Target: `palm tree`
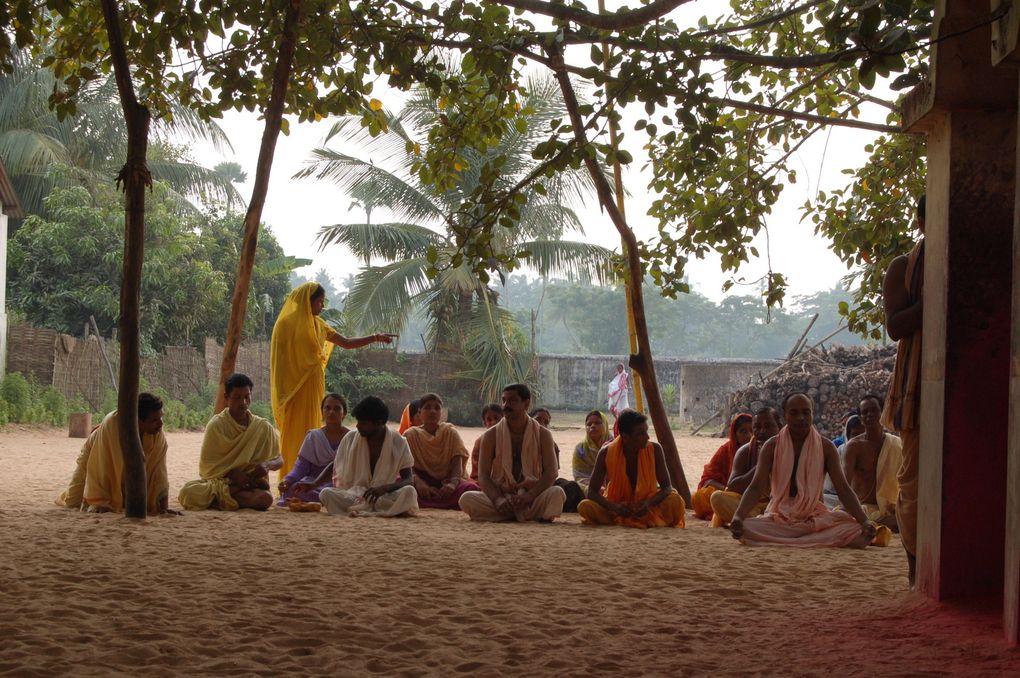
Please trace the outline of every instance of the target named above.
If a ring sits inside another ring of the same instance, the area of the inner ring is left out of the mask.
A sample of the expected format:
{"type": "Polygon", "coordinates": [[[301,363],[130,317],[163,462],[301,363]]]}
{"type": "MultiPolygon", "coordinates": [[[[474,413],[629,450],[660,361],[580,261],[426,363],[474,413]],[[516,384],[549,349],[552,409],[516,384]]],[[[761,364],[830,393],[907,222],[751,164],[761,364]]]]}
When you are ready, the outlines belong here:
{"type": "MultiPolygon", "coordinates": [[[[479,215],[463,211],[465,200],[481,184],[482,167],[499,164],[500,172],[493,190],[508,190],[537,167],[531,151],[547,133],[549,120],[565,115],[558,88],[551,79],[530,79],[521,109],[525,125],[508,124],[496,145],[484,151],[467,148],[458,151],[466,163],[456,186],[441,193],[410,169],[418,155],[407,150],[426,145],[428,127],[449,112],[423,89],[415,90],[398,116],[386,113],[388,131],[373,137],[360,124],[360,116],[345,117],[334,124],[321,147],[296,178],[331,179],[367,209],[385,207],[397,220],[386,223],[346,223],[321,227],[318,237],[320,248],[341,243],[366,263],[348,296],[346,308],[358,329],[381,328],[401,332],[416,307],[428,309],[427,339],[431,349],[459,352],[466,364],[460,376],[480,381],[483,393],[492,398],[504,384],[527,379],[531,365],[526,342],[512,314],[498,304],[498,294],[460,255],[456,239],[456,227],[479,215]],[[365,148],[377,161],[367,161],[328,147],[332,140],[365,148]],[[370,265],[373,257],[388,263],[370,265]],[[429,278],[430,267],[439,273],[429,278]]],[[[546,182],[544,192],[529,187],[515,227],[494,229],[494,249],[520,257],[541,276],[562,275],[577,281],[604,284],[613,279],[613,251],[596,245],[560,239],[566,231],[584,232],[571,205],[592,194],[591,179],[585,171],[567,171],[546,182]]],[[[496,269],[502,279],[508,272],[496,269]]]]}
{"type": "MultiPolygon", "coordinates": [[[[32,56],[26,50],[13,53],[11,73],[0,73],[0,153],[27,214],[44,214],[43,200],[55,186],[83,185],[87,187],[113,180],[126,155],[126,129],[115,84],[112,75],[87,89],[76,103],[76,113],[62,120],[49,106],[49,94],[60,87],[60,81],[38,56],[32,56]]],[[[175,106],[172,120],[153,121],[154,142],[147,162],[154,179],[164,181],[175,194],[181,209],[194,209],[188,198],[213,199],[231,204],[243,202],[229,178],[187,160],[173,142],[208,141],[219,149],[229,148],[229,142],[219,126],[201,121],[194,112],[183,106],[175,106]]]]}

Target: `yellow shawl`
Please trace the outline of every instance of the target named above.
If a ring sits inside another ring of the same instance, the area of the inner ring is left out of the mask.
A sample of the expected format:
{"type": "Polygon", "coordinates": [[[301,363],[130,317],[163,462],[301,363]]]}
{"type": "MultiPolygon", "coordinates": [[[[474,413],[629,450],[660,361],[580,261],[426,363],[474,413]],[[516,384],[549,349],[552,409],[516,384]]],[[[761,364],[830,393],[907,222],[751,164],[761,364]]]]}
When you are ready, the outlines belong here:
{"type": "Polygon", "coordinates": [[[296,459],[300,446],[308,430],[321,426],[320,404],[325,394],[325,369],[334,346],[327,338],[334,332],[323,320],[311,313],[311,295],[318,288],[318,283],[305,283],[292,291],[280,312],[273,329],[270,351],[270,384],[272,408],[275,421],[280,430],[283,447],[284,465],[280,472],[287,473],[296,459]]]}
{"type": "MultiPolygon", "coordinates": [[[[624,454],[622,438],[618,436],[608,447],[606,455],[606,467],[608,482],[603,495],[611,502],[622,504],[631,508],[652,497],[660,491],[656,472],[655,451],[654,445],[650,442],[638,452],[637,476],[636,483],[632,486],[626,468],[626,455],[624,454]]],[[[616,517],[615,522],[619,525],[649,527],[685,526],[683,518],[677,523],[667,520],[662,511],[662,504],[650,508],[643,516],[616,517]]]]}
{"type": "MultiPolygon", "coordinates": [[[[921,347],[923,330],[919,328],[913,335],[901,339],[898,343],[895,365],[882,415],[882,424],[888,429],[897,431],[912,430],[917,427],[917,411],[920,394],[921,347]]],[[[905,283],[911,303],[920,299],[923,291],[923,279],[924,239],[922,238],[909,253],[905,273],[905,283]]]]}
{"type": "Polygon", "coordinates": [[[883,445],[879,454],[876,471],[876,497],[880,512],[887,515],[893,512],[889,509],[896,505],[899,491],[897,473],[902,461],[902,442],[900,438],[889,433],[885,433],[883,445]]]}
{"type": "Polygon", "coordinates": [[[206,427],[200,454],[199,474],[202,480],[211,480],[224,477],[230,470],[265,462],[280,455],[279,437],[277,432],[266,419],[250,414],[250,423],[246,426],[240,425],[231,417],[228,410],[225,409],[211,418],[206,427]]]}
{"type": "Polygon", "coordinates": [[[521,470],[523,479],[518,483],[513,476],[513,453],[511,435],[508,423],[505,418],[494,426],[495,450],[491,473],[492,479],[499,488],[505,492],[531,488],[540,480],[543,470],[541,448],[541,434],[542,426],[528,416],[522,443],[521,456],[521,470]]]}
{"type": "MultiPolygon", "coordinates": [[[[92,432],[87,443],[91,445],[84,490],[84,501],[91,506],[103,506],[115,511],[122,511],[124,507],[123,486],[124,462],[118,429],[119,420],[116,410],[106,416],[99,427],[92,432]]],[[[145,462],[146,484],[146,508],[148,513],[153,514],[157,512],[160,501],[168,496],[169,484],[166,465],[167,443],[165,434],[161,431],[153,435],[142,435],[141,439],[145,462]]]]}
{"type": "Polygon", "coordinates": [[[422,427],[411,427],[406,431],[405,436],[414,458],[414,468],[424,472],[434,479],[440,481],[446,480],[450,475],[451,460],[456,457],[467,458],[468,452],[458,432],[452,424],[441,421],[435,435],[430,434],[422,427]]]}

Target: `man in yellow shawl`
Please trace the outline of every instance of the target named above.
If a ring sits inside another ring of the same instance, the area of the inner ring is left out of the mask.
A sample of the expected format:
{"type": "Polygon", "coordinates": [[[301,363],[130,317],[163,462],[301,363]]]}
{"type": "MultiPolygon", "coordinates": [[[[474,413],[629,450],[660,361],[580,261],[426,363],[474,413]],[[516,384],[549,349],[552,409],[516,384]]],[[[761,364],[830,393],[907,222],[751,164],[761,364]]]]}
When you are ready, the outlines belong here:
{"type": "Polygon", "coordinates": [[[281,462],[278,433],[268,421],[249,412],[253,382],[245,374],[233,374],[225,381],[226,408],[211,418],[206,427],[200,454],[199,473],[201,479],[185,483],[179,494],[179,500],[184,509],[197,510],[209,509],[234,510],[242,508],[266,510],[273,504],[273,497],[269,490],[268,471],[278,469],[281,462]]]}
{"type": "MultiPolygon", "coordinates": [[[[118,429],[119,419],[117,411],[112,411],[88,436],[78,457],[75,470],[68,488],[55,502],[60,506],[97,512],[124,511],[123,483],[124,464],[118,429]]],[[[163,402],[151,393],[139,393],[138,404],[139,429],[145,461],[147,514],[176,513],[168,508],[169,484],[166,465],[167,442],[163,429],[163,402]]]]}
{"type": "Polygon", "coordinates": [[[926,202],[923,194],[917,202],[916,223],[921,237],[909,254],[895,258],[889,265],[883,283],[883,300],[886,330],[890,338],[898,342],[896,360],[882,417],[883,426],[899,433],[902,441],[902,463],[897,475],[899,490],[896,513],[897,521],[908,562],[908,579],[912,589],[914,584],[916,560],[916,538],[918,487],[920,381],[923,323],[924,250],[924,231],[926,202]]]}
{"type": "Polygon", "coordinates": [[[459,506],[473,521],[551,521],[562,513],[566,495],[563,489],[554,485],[558,472],[554,441],[551,432],[528,415],[532,393],[525,384],[511,384],[502,391],[503,420],[482,434],[479,458],[479,483],[482,490],[465,492],[460,499],[459,506]]]}
{"type": "Polygon", "coordinates": [[[334,345],[349,349],[359,348],[375,342],[390,343],[393,335],[379,334],[349,339],[337,333],[319,316],[326,303],[324,287],[314,282],[308,282],[293,290],[281,310],[273,329],[270,350],[271,399],[274,419],[279,428],[283,463],[280,473],[281,478],[291,470],[307,432],[322,425],[320,406],[325,393],[325,369],[334,345]]]}
{"type": "Polygon", "coordinates": [[[900,438],[884,430],[880,418],[884,403],[878,395],[868,394],[861,399],[859,406],[860,415],[865,427],[865,433],[846,442],[843,460],[844,474],[861,503],[869,519],[894,531],[898,531],[895,511],[899,488],[896,476],[902,462],[902,443],[900,438]]]}
{"type": "Polygon", "coordinates": [[[685,503],[672,487],[662,448],[649,440],[647,416],[627,408],[618,414],[619,436],[599,451],[588,488],[587,498],[579,504],[578,511],[583,523],[593,525],[618,525],[641,528],[656,527],[685,527],[685,503]],[[608,485],[602,490],[608,478],[608,485]]]}
{"type": "Polygon", "coordinates": [[[428,393],[418,398],[422,424],[408,428],[404,434],[414,459],[414,484],[420,508],[457,509],[463,492],[480,490],[476,483],[464,479],[468,451],[455,427],[450,423],[442,421],[443,401],[438,394],[428,393]]]}

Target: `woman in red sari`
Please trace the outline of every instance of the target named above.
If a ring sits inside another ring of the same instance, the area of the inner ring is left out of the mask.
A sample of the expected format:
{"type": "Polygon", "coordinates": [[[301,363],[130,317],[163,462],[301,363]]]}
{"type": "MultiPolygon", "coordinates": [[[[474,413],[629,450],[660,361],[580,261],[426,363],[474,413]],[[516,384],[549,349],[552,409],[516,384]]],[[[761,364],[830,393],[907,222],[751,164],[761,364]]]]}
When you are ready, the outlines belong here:
{"type": "Polygon", "coordinates": [[[692,497],[692,506],[696,517],[705,520],[711,520],[713,516],[710,498],[715,491],[725,489],[731,473],[734,458],[738,449],[749,442],[752,436],[752,416],[747,413],[739,413],[731,420],[727,442],[720,446],[708,463],[704,466],[704,471],[696,492],[692,497]]]}

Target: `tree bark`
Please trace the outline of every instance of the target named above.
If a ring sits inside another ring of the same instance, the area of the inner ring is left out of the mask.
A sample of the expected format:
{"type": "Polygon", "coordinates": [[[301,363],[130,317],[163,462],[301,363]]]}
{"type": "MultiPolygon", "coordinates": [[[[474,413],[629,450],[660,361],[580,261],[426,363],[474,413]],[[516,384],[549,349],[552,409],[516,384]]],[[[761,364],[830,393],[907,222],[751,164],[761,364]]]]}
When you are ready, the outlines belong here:
{"type": "MultiPolygon", "coordinates": [[[[662,447],[673,486],[684,500],[687,507],[691,508],[691,495],[657,382],[651,350],[643,300],[643,277],[636,236],[616,204],[612,189],[601,171],[594,154],[584,153],[584,161],[597,190],[601,207],[609,214],[623,241],[633,305],[633,314],[639,353],[630,355],[629,364],[640,376],[657,440],[662,447]]],[[[589,146],[585,131],[584,122],[578,110],[578,102],[563,60],[562,52],[550,47],[549,54],[554,74],[561,88],[576,142],[582,149],[589,146]]]]}
{"type": "Polygon", "coordinates": [[[147,504],[145,462],[139,431],[138,406],[140,363],[140,288],[144,256],[145,212],[145,190],[152,185],[146,159],[150,113],[136,98],[119,21],[116,0],[102,0],[102,9],[109,40],[111,58],[128,132],[128,152],[126,162],[116,179],[118,187],[122,187],[125,193],[125,236],[120,301],[119,333],[121,342],[118,402],[119,427],[118,432],[124,460],[124,479],[125,515],[134,518],[145,518],[147,504]]]}
{"type": "MultiPolygon", "coordinates": [[[[237,275],[233,291],[231,307],[220,370],[220,386],[235,371],[236,361],[247,310],[247,303],[257,247],[259,225],[268,190],[268,185],[277,141],[281,128],[286,95],[297,41],[297,26],[300,18],[301,0],[290,0],[287,7],[278,57],[274,70],[272,88],[266,112],[266,119],[256,171],[252,195],[244,222],[243,239],[237,275]]],[[[219,388],[214,412],[220,412],[226,405],[223,388],[219,388]]]]}

